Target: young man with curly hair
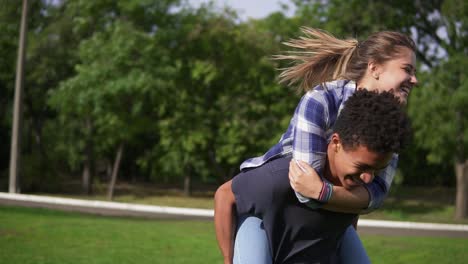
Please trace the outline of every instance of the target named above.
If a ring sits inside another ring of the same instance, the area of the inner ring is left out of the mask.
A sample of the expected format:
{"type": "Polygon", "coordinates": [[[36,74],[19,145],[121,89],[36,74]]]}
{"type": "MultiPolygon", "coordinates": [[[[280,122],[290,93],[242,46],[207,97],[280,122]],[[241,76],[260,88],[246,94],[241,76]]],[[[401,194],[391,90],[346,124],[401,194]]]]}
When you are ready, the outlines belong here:
{"type": "MultiPolygon", "coordinates": [[[[232,238],[235,233],[232,220],[236,215],[253,215],[260,218],[268,240],[269,263],[335,263],[337,259],[337,250],[341,239],[347,227],[355,221],[357,214],[334,212],[318,208],[314,209],[298,201],[291,185],[294,181],[294,174],[301,174],[298,169],[286,169],[292,157],[281,157],[270,161],[259,167],[242,172],[221,186],[217,191],[215,197],[215,223],[218,242],[223,252],[235,250],[234,243],[232,238]]],[[[377,93],[365,90],[357,90],[347,101],[333,128],[327,148],[327,157],[323,175],[326,180],[334,185],[350,189],[372,181],[375,175],[382,169],[386,168],[392,160],[392,156],[399,152],[410,137],[409,121],[396,97],[390,92],[377,93]]],[[[229,254],[234,257],[234,263],[242,263],[241,257],[235,253],[229,254]]],[[[232,257],[227,257],[224,263],[232,263],[232,257]]],[[[246,245],[257,251],[260,250],[253,245],[246,245]]]]}

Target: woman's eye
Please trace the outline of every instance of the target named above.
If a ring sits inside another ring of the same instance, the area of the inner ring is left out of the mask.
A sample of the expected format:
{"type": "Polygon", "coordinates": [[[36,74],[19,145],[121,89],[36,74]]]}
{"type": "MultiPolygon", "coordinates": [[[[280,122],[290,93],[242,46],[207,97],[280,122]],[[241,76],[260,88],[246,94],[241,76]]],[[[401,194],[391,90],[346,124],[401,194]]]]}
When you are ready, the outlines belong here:
{"type": "Polygon", "coordinates": [[[404,67],[406,68],[403,68],[406,73],[410,75],[416,75],[416,70],[414,68],[408,67],[404,67]]]}

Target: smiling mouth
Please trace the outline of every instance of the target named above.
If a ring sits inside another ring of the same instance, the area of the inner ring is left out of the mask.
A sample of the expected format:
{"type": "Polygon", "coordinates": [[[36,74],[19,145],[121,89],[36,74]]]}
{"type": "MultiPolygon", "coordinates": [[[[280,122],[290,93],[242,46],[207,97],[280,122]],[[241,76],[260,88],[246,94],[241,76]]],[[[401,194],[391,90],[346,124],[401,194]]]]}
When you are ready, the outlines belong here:
{"type": "Polygon", "coordinates": [[[400,87],[401,94],[402,93],[403,93],[407,96],[408,96],[411,90],[412,89],[408,86],[404,86],[400,87]]]}

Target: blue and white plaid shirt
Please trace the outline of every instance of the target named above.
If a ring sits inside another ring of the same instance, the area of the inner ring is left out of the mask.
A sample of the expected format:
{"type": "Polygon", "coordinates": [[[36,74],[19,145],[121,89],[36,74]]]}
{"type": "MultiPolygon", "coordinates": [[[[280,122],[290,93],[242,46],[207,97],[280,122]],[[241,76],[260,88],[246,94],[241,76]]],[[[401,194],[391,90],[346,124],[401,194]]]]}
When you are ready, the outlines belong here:
{"type": "MultiPolygon", "coordinates": [[[[319,85],[312,90],[307,92],[301,99],[290,122],[288,129],[282,136],[279,142],[271,148],[262,156],[249,159],[243,162],[240,167],[241,170],[260,166],[270,160],[280,157],[291,155],[295,159],[304,161],[310,164],[320,175],[325,164],[328,139],[331,135],[333,126],[339,113],[344,105],[343,103],[356,91],[356,82],[344,80],[339,80],[326,83],[326,87],[319,85]]],[[[368,190],[370,197],[370,201],[368,207],[364,212],[370,212],[380,207],[388,192],[397,168],[398,159],[398,155],[394,154],[392,160],[388,166],[378,174],[371,183],[364,185],[368,190]]],[[[302,203],[311,203],[311,207],[316,207],[316,203],[313,199],[302,196],[299,192],[295,194],[302,203]]]]}

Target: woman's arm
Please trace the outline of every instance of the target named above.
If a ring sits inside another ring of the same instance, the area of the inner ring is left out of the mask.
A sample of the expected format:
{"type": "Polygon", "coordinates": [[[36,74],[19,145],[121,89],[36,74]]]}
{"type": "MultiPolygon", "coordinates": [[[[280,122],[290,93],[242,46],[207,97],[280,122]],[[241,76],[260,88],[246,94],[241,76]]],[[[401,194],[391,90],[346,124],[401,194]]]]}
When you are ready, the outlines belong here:
{"type": "MultiPolygon", "coordinates": [[[[394,155],[390,164],[369,184],[348,190],[339,186],[333,186],[333,193],[329,201],[322,207],[331,211],[351,213],[368,213],[380,207],[389,190],[391,184],[395,173],[398,161],[398,156],[394,155]]],[[[323,184],[319,176],[313,168],[306,163],[299,161],[301,168],[294,162],[290,163],[289,174],[291,186],[295,191],[313,199],[317,199],[323,184]]]]}
{"type": "Polygon", "coordinates": [[[333,193],[329,201],[322,208],[332,211],[338,212],[351,213],[356,213],[358,214],[363,213],[368,206],[369,202],[369,194],[365,187],[361,186],[356,187],[350,190],[348,190],[340,186],[333,186],[333,193]]]}
{"type": "Polygon", "coordinates": [[[390,163],[386,168],[377,175],[371,183],[348,190],[342,187],[336,186],[333,187],[333,195],[327,204],[323,207],[331,211],[357,213],[364,214],[369,213],[381,207],[388,193],[396,171],[398,162],[398,155],[394,154],[390,163]]]}
{"type": "MultiPolygon", "coordinates": [[[[360,213],[369,205],[369,195],[365,187],[360,186],[350,190],[346,190],[345,188],[338,186],[333,186],[333,192],[329,201],[321,207],[331,211],[350,213],[360,213]]],[[[306,163],[301,161],[297,161],[297,164],[294,160],[290,162],[289,171],[289,177],[291,186],[295,191],[313,199],[318,199],[323,183],[321,179],[314,169],[306,163]]]]}
{"type": "Polygon", "coordinates": [[[233,257],[233,244],[235,219],[235,198],[231,188],[232,180],[230,180],[219,187],[216,192],[215,195],[214,221],[217,241],[223,256],[225,264],[231,264],[233,257]]]}
{"type": "MultiPolygon", "coordinates": [[[[292,155],[294,160],[301,160],[314,167],[317,171],[321,171],[325,164],[326,156],[327,142],[325,136],[329,118],[328,101],[325,95],[326,91],[311,91],[304,95],[296,108],[293,120],[294,130],[292,145],[292,155]]],[[[319,194],[315,195],[316,188],[321,188],[322,183],[319,178],[320,186],[311,184],[304,188],[293,188],[299,201],[306,204],[312,208],[316,208],[322,205],[317,200],[319,194]],[[311,191],[314,195],[310,195],[311,191]]],[[[291,185],[295,184],[291,181],[291,185]]]]}

